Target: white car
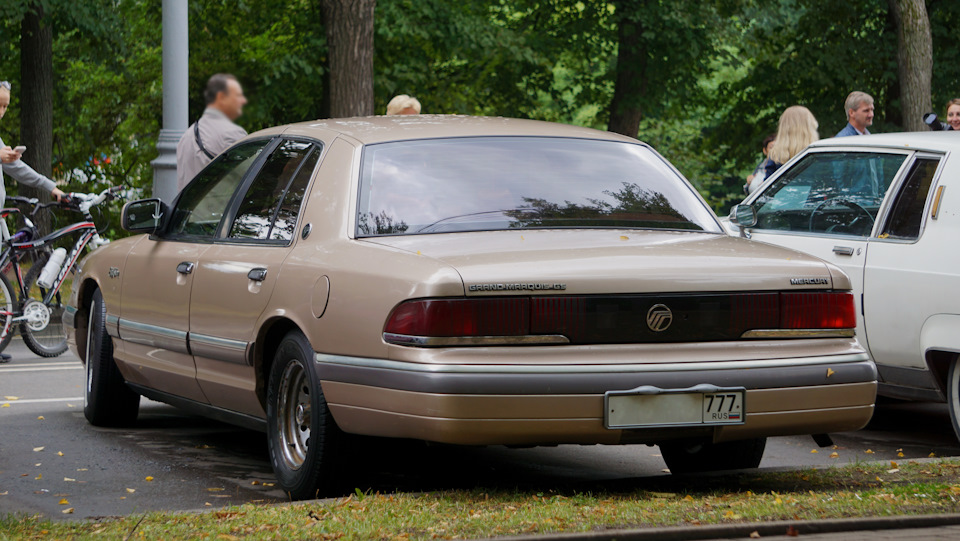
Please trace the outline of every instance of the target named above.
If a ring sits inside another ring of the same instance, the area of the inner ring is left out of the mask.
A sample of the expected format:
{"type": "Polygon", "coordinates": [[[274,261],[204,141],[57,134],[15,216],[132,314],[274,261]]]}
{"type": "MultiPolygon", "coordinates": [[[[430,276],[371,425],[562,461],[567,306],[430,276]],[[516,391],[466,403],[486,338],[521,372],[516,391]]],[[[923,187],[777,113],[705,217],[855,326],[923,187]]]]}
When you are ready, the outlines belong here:
{"type": "Polygon", "coordinates": [[[960,186],[948,186],[960,178],[960,136],[950,132],[888,134],[828,139],[815,143],[776,172],[758,190],[732,209],[729,221],[723,220],[730,233],[812,254],[842,268],[852,280],[857,306],[857,336],[876,362],[881,380],[879,394],[900,399],[947,401],[955,430],[960,437],[960,368],[957,364],[960,340],[960,186]]]}

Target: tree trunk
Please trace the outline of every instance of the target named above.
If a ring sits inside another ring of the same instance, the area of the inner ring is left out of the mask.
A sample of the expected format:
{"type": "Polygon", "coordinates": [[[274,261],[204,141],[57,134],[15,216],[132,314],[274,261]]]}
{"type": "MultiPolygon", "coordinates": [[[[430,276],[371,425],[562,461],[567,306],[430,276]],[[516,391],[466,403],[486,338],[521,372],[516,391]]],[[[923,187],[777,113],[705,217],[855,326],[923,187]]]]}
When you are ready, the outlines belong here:
{"type": "Polygon", "coordinates": [[[616,2],[618,17],[618,50],[614,94],[610,104],[608,130],[609,131],[633,137],[637,137],[642,114],[641,102],[646,92],[646,52],[641,44],[642,24],[639,19],[642,8],[634,2],[616,2]],[[628,11],[627,5],[633,6],[633,12],[628,11]]]}
{"type": "MultiPolygon", "coordinates": [[[[52,97],[53,91],[52,28],[45,19],[42,5],[38,1],[25,15],[21,23],[20,45],[21,49],[21,88],[15,90],[20,98],[21,107],[20,118],[20,140],[15,143],[28,147],[21,159],[41,174],[50,177],[52,172],[52,150],[53,142],[52,97]]],[[[49,200],[49,192],[20,185],[19,194],[49,200]]]]}
{"type": "Polygon", "coordinates": [[[896,21],[898,38],[898,60],[901,110],[903,117],[903,128],[909,131],[926,131],[927,127],[922,120],[922,115],[932,110],[931,97],[932,63],[932,40],[930,23],[924,0],[889,0],[889,5],[896,21]]]}
{"type": "Polygon", "coordinates": [[[328,51],[329,86],[325,90],[329,96],[330,118],[374,115],[373,63],[374,51],[374,15],[376,0],[320,0],[327,37],[328,51]]]}

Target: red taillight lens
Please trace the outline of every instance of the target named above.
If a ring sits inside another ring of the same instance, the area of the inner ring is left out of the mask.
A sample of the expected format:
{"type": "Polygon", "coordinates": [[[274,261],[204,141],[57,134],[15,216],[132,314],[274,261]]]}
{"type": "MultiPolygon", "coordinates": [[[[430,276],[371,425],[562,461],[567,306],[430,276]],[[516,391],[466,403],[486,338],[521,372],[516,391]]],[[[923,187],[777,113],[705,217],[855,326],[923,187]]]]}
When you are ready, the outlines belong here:
{"type": "Polygon", "coordinates": [[[530,329],[530,298],[493,298],[491,299],[451,299],[417,300],[405,302],[396,307],[388,320],[384,330],[387,333],[411,336],[432,337],[516,336],[527,335],[530,329]]]}
{"type": "Polygon", "coordinates": [[[848,293],[822,292],[814,293],[781,293],[781,329],[852,329],[856,327],[856,314],[853,296],[848,293]]]}

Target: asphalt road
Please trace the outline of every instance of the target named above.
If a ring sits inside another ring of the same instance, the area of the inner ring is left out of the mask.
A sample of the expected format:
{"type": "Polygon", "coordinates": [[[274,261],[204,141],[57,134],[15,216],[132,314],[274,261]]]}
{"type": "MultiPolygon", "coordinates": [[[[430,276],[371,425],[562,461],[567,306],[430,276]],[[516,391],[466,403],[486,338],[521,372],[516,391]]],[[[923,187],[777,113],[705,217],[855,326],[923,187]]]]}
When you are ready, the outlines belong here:
{"type": "MultiPolygon", "coordinates": [[[[169,406],[143,400],[137,427],[128,429],[102,429],[88,425],[82,415],[82,366],[70,353],[54,359],[36,358],[17,340],[7,350],[15,355],[12,363],[0,365],[0,514],[11,512],[40,513],[57,520],[122,515],[153,510],[190,510],[259,501],[284,501],[284,494],[274,486],[264,435],[185,414],[169,406]]],[[[352,484],[359,488],[386,491],[416,491],[467,487],[496,488],[596,488],[652,485],[663,481],[665,466],[655,446],[565,446],[532,449],[460,448],[370,439],[354,459],[352,484]]],[[[944,404],[881,404],[871,425],[863,431],[833,435],[838,449],[818,449],[809,436],[770,439],[761,467],[769,468],[838,464],[872,460],[893,460],[960,455],[960,450],[944,404]]]]}

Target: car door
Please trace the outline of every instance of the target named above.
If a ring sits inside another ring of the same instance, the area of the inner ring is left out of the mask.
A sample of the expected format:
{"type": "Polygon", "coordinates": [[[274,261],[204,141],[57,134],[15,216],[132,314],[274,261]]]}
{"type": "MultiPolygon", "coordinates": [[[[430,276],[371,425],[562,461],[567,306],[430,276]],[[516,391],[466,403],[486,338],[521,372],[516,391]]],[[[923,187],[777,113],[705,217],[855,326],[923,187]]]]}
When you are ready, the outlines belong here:
{"type": "Polygon", "coordinates": [[[200,173],[184,190],[175,203],[165,230],[157,235],[143,238],[130,252],[123,271],[120,307],[118,360],[129,365],[125,375],[133,383],[198,402],[208,402],[196,380],[196,366],[188,345],[190,299],[194,290],[196,269],[202,254],[211,247],[219,224],[235,191],[270,140],[259,140],[241,144],[225,152],[200,173]]]}
{"type": "Polygon", "coordinates": [[[881,212],[888,189],[902,173],[912,154],[908,152],[869,150],[831,150],[810,152],[794,163],[761,193],[748,200],[757,211],[757,225],[750,230],[751,238],[790,248],[816,256],[838,266],[850,277],[858,306],[857,313],[859,334],[866,347],[864,320],[860,304],[863,288],[864,266],[868,256],[869,240],[874,233],[876,218],[881,212]]]}
{"type": "MultiPolygon", "coordinates": [[[[896,368],[927,370],[921,350],[920,341],[921,329],[936,303],[932,296],[943,298],[950,296],[950,292],[939,291],[933,286],[942,270],[928,256],[931,250],[920,243],[933,192],[933,188],[941,160],[941,156],[920,154],[912,165],[910,171],[891,198],[891,206],[877,239],[872,240],[864,277],[864,302],[866,313],[866,334],[871,346],[871,353],[884,379],[910,385],[911,379],[896,368]]],[[[924,382],[934,385],[930,377],[913,378],[913,386],[922,387],[924,382]]]]}
{"type": "Polygon", "coordinates": [[[301,203],[322,151],[319,143],[304,140],[286,139],[273,149],[260,170],[241,187],[243,195],[234,201],[231,220],[225,222],[219,240],[199,257],[191,303],[189,343],[196,362],[199,385],[212,404],[233,411],[261,417],[265,415],[255,394],[255,372],[249,352],[255,339],[257,321],[265,309],[280,274],[280,268],[292,245],[301,203]]]}

